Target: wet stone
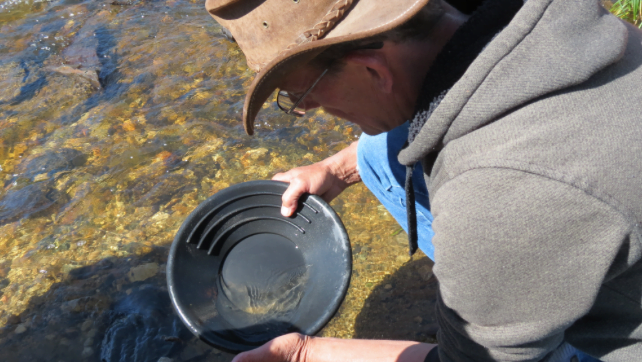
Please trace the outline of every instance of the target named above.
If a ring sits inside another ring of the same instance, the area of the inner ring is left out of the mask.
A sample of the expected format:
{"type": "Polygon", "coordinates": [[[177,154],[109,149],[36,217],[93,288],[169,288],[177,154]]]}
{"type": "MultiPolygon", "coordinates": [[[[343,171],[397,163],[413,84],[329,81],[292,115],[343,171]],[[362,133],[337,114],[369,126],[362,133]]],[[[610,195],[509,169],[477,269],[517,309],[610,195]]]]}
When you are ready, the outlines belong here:
{"type": "Polygon", "coordinates": [[[424,265],[420,267],[417,270],[420,276],[424,281],[428,281],[433,275],[432,268],[428,265],[424,265]]]}
{"type": "Polygon", "coordinates": [[[186,187],[187,179],[183,176],[179,174],[172,174],[165,177],[159,182],[157,183],[137,201],[133,204],[138,207],[145,206],[152,206],[167,203],[176,194],[181,192],[186,187]]]}
{"type": "Polygon", "coordinates": [[[51,183],[42,181],[32,184],[16,190],[12,189],[8,191],[4,198],[0,202],[0,225],[15,221],[33,214],[43,211],[47,209],[56,203],[60,197],[60,193],[53,187],[51,183]]]}
{"type": "Polygon", "coordinates": [[[89,348],[88,346],[84,348],[81,355],[83,358],[87,358],[92,356],[94,354],[94,350],[90,347],[89,348]]]}
{"type": "Polygon", "coordinates": [[[58,172],[71,170],[77,167],[85,165],[87,158],[83,153],[77,150],[68,148],[63,148],[55,151],[42,154],[26,160],[19,164],[16,169],[18,177],[28,178],[32,180],[38,175],[45,174],[43,175],[52,176],[58,172]]]}
{"type": "Polygon", "coordinates": [[[85,332],[91,328],[93,324],[93,321],[90,319],[86,319],[81,326],[81,331],[84,332],[85,332]]]}
{"type": "Polygon", "coordinates": [[[86,334],[87,338],[93,338],[97,335],[98,331],[97,329],[93,329],[89,330],[86,334]]]}
{"type": "Polygon", "coordinates": [[[157,361],[161,357],[167,356],[177,348],[181,348],[181,344],[165,341],[165,336],[176,336],[186,338],[190,334],[174,314],[168,294],[156,288],[144,288],[132,292],[117,303],[112,312],[111,322],[104,335],[101,345],[100,357],[101,361],[108,362],[143,361],[157,361]]]}
{"type": "Polygon", "coordinates": [[[14,331],[15,334],[21,334],[27,331],[27,326],[26,328],[25,324],[19,324],[14,331]]]}
{"type": "Polygon", "coordinates": [[[0,262],[0,289],[4,288],[5,286],[9,284],[9,282],[6,278],[8,274],[11,269],[11,265],[12,261],[10,260],[6,260],[8,261],[0,262]]]}
{"type": "Polygon", "coordinates": [[[158,263],[148,263],[139,266],[133,267],[128,274],[128,277],[131,282],[143,281],[148,279],[156,275],[159,271],[159,267],[158,263]]]}

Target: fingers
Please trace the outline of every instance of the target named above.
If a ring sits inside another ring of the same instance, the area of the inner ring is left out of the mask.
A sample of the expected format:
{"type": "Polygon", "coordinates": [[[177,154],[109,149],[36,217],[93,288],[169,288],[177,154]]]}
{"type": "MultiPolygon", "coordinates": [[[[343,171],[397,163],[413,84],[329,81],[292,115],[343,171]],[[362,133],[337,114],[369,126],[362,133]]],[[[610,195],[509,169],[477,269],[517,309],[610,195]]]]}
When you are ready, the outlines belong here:
{"type": "Polygon", "coordinates": [[[286,217],[289,217],[293,215],[297,207],[299,198],[305,193],[310,191],[308,185],[304,182],[297,178],[290,180],[290,184],[282,196],[282,201],[281,214],[286,217]]]}
{"type": "Polygon", "coordinates": [[[275,345],[275,341],[273,340],[255,349],[238,354],[231,362],[270,362],[274,361],[275,362],[279,361],[278,352],[272,350],[274,345],[275,345]]]}
{"type": "Polygon", "coordinates": [[[262,357],[261,358],[261,353],[260,351],[264,348],[260,347],[257,349],[241,353],[234,357],[235,358],[231,361],[234,362],[242,362],[265,361],[266,359],[262,357]]]}
{"type": "Polygon", "coordinates": [[[286,217],[290,217],[296,209],[298,200],[305,191],[300,189],[301,183],[296,181],[294,186],[291,182],[296,179],[295,172],[293,172],[297,169],[282,173],[278,173],[273,176],[272,180],[286,182],[290,183],[290,184],[282,196],[282,201],[281,214],[286,217]]]}
{"type": "Polygon", "coordinates": [[[297,178],[296,173],[297,175],[296,169],[285,173],[279,173],[273,176],[272,180],[286,182],[290,183],[290,184],[282,196],[282,201],[281,214],[286,217],[290,217],[296,209],[298,200],[301,196],[303,194],[308,191],[304,185],[297,178]]]}
{"type": "Polygon", "coordinates": [[[290,180],[292,177],[291,172],[288,172],[284,173],[279,173],[275,174],[272,178],[272,180],[286,182],[290,182],[290,180]]]}
{"type": "Polygon", "coordinates": [[[310,165],[296,168],[284,173],[277,174],[271,179],[279,181],[289,182],[290,184],[282,196],[282,201],[281,214],[286,217],[291,217],[297,209],[299,199],[303,194],[307,193],[321,196],[325,201],[329,202],[342,192],[348,185],[335,176],[330,168],[324,162],[320,162],[310,165]]]}
{"type": "Polygon", "coordinates": [[[277,174],[271,179],[278,181],[289,182],[290,184],[282,196],[282,201],[281,214],[286,217],[291,217],[297,209],[299,198],[306,193],[315,194],[322,192],[321,187],[323,176],[326,171],[316,165],[311,165],[293,169],[287,172],[277,174]]]}
{"type": "Polygon", "coordinates": [[[253,350],[241,353],[234,358],[231,362],[301,362],[298,357],[306,339],[304,336],[296,333],[289,334],[278,337],[267,343],[253,350]]]}

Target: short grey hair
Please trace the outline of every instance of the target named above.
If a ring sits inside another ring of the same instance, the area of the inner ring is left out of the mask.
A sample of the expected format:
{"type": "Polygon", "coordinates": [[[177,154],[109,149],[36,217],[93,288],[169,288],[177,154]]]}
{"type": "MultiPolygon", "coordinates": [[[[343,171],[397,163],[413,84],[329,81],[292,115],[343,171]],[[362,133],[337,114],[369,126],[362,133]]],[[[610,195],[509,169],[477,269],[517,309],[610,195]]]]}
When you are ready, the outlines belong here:
{"type": "Polygon", "coordinates": [[[428,37],[432,32],[434,27],[445,13],[442,0],[430,0],[420,11],[407,21],[399,26],[386,32],[364,39],[333,45],[327,49],[313,60],[311,64],[322,67],[327,67],[336,61],[341,59],[350,52],[361,49],[374,49],[383,47],[383,41],[390,41],[396,43],[402,43],[417,40],[422,40],[428,37]]]}

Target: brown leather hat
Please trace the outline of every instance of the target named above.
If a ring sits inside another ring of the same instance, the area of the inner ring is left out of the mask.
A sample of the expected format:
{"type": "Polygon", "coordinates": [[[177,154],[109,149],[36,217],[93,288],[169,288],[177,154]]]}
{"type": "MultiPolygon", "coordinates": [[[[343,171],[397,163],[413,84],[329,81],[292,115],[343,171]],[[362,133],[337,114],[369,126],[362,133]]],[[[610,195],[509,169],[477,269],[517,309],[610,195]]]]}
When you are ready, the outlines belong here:
{"type": "Polygon", "coordinates": [[[246,56],[248,66],[257,72],[246,97],[243,112],[244,127],[248,135],[252,135],[254,119],[264,103],[277,87],[278,83],[293,69],[308,62],[330,46],[336,44],[370,37],[395,28],[409,19],[431,0],[206,0],[206,9],[221,25],[230,31],[246,56]]]}

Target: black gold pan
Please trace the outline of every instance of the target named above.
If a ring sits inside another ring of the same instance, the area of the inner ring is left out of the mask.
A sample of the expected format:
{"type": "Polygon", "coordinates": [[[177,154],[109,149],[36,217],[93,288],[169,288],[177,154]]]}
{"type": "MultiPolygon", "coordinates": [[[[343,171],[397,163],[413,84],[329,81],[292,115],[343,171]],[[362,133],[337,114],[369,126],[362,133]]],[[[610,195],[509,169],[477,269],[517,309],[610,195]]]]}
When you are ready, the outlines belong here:
{"type": "Polygon", "coordinates": [[[318,196],[310,195],[302,197],[295,216],[287,218],[280,215],[281,197],[288,184],[275,181],[252,181],[232,186],[217,193],[197,207],[183,223],[172,244],[167,265],[167,277],[170,296],[177,312],[187,327],[202,340],[215,347],[230,352],[239,352],[252,349],[280,335],[292,332],[314,335],[332,318],[345,296],[351,275],[351,252],[349,240],[343,224],[332,208],[318,196]]]}

